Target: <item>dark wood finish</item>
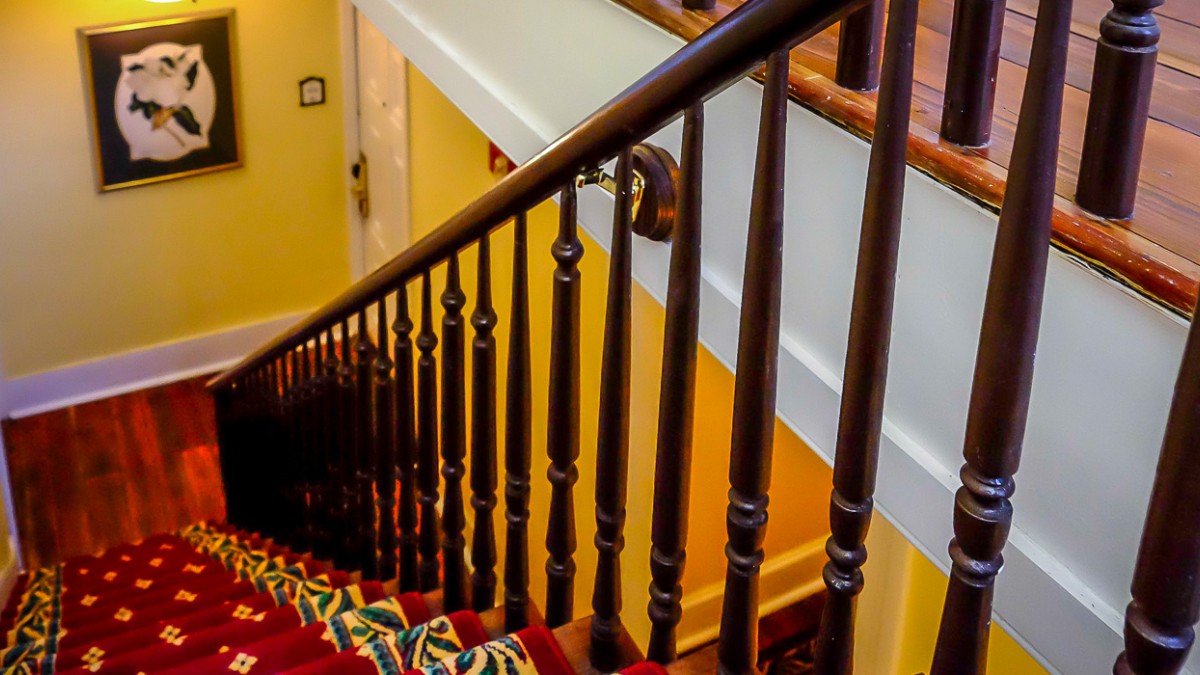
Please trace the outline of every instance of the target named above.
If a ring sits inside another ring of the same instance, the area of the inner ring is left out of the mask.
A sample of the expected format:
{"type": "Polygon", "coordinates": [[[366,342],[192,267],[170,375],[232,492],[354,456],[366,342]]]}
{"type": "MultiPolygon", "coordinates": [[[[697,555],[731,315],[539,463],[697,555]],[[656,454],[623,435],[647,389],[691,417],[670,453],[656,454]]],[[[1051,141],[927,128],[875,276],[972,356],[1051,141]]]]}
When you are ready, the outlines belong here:
{"type": "Polygon", "coordinates": [[[497,472],[496,401],[496,341],[493,334],[498,318],[492,306],[490,246],[489,236],[485,235],[478,244],[476,305],[470,320],[475,332],[472,344],[471,481],[471,505],[475,513],[471,553],[472,572],[471,579],[472,608],[478,613],[495,607],[497,579],[494,569],[497,559],[493,513],[496,506],[497,472]]]}
{"type": "MultiPolygon", "coordinates": [[[[611,671],[605,670],[597,670],[590,661],[590,619],[583,618],[554,629],[553,634],[555,640],[562,650],[573,673],[577,675],[609,675],[611,671]]],[[[632,664],[643,660],[641,653],[633,639],[626,633],[622,633],[617,648],[621,655],[620,660],[623,665],[632,664]]]]}
{"type": "Polygon", "coordinates": [[[377,497],[378,517],[379,579],[389,581],[398,577],[396,505],[397,470],[396,425],[393,396],[395,388],[392,371],[394,364],[390,356],[386,299],[377,302],[377,346],[374,364],[375,404],[375,493],[377,497]]]}
{"type": "Polygon", "coordinates": [[[642,177],[642,186],[636,214],[632,227],[634,233],[653,241],[667,241],[671,239],[676,217],[679,181],[679,168],[674,159],[665,149],[648,143],[640,143],[633,148],[633,168],[636,176],[642,177]]]}
{"type": "MultiPolygon", "coordinates": [[[[1071,51],[1072,85],[1066,89],[1058,194],[1053,224],[1054,245],[1154,302],[1181,314],[1190,315],[1196,303],[1200,276],[1200,239],[1194,235],[1200,204],[1192,163],[1200,154],[1196,99],[1200,86],[1199,56],[1184,56],[1190,45],[1200,45],[1200,26],[1174,22],[1165,30],[1157,75],[1161,84],[1153,98],[1135,218],[1115,225],[1087,213],[1073,203],[1090,84],[1095,21],[1111,6],[1108,0],[1080,0],[1071,51]],[[1175,54],[1171,55],[1172,28],[1179,37],[1175,54]]],[[[942,140],[939,135],[953,3],[946,0],[922,0],[909,153],[910,164],[998,213],[1006,187],[1006,180],[1036,9],[1033,0],[1008,0],[997,89],[997,104],[991,144],[984,150],[965,148],[942,140]]],[[[790,86],[794,100],[868,140],[875,125],[875,96],[846,90],[835,83],[836,31],[829,30],[800,44],[793,52],[790,86]]],[[[685,39],[694,39],[739,5],[743,0],[720,0],[712,12],[685,12],[673,0],[613,0],[685,39]]],[[[1169,11],[1159,11],[1160,23],[1167,27],[1169,11]]],[[[1170,11],[1184,3],[1166,4],[1170,11]]]]}
{"type": "Polygon", "coordinates": [[[551,251],[558,264],[554,274],[551,339],[548,419],[553,420],[547,429],[547,451],[551,463],[547,473],[551,488],[546,545],[549,555],[545,567],[547,576],[546,625],[552,629],[573,620],[573,582],[575,571],[573,556],[576,546],[573,488],[579,477],[575,463],[579,454],[579,390],[580,298],[581,276],[577,266],[584,252],[577,235],[577,198],[574,185],[570,184],[561,192],[559,233],[551,251]]]}
{"type": "Polygon", "coordinates": [[[681,617],[682,579],[686,558],[687,541],[700,298],[704,107],[698,103],[688,108],[684,120],[678,209],[669,272],[660,395],[652,521],[650,566],[652,575],[649,610],[652,626],[647,653],[648,658],[661,664],[671,663],[676,657],[676,629],[681,617]]]}
{"type": "MultiPolygon", "coordinates": [[[[74,556],[98,553],[107,548],[202,520],[226,518],[220,461],[217,450],[218,434],[214,409],[204,390],[204,378],[195,378],[22,418],[3,420],[11,490],[25,569],[38,569],[74,556]]],[[[218,410],[226,425],[234,423],[230,391],[220,397],[218,410]]],[[[240,462],[229,469],[235,472],[244,467],[240,462]]],[[[222,430],[220,441],[233,436],[222,430]]]]}
{"type": "MultiPolygon", "coordinates": [[[[316,418],[313,412],[313,380],[315,369],[310,343],[306,342],[301,346],[298,397],[300,443],[297,449],[299,474],[298,495],[303,514],[303,530],[299,539],[299,550],[312,551],[314,546],[316,529],[315,522],[315,443],[317,436],[315,426],[316,418]]],[[[259,387],[261,396],[266,396],[265,381],[259,387]]],[[[260,369],[260,376],[265,372],[260,369]]]]}
{"type": "Polygon", "coordinates": [[[879,86],[880,53],[883,39],[883,23],[886,10],[884,0],[871,0],[866,5],[843,19],[839,27],[835,81],[841,86],[856,91],[872,91],[879,86]]]}
{"type": "Polygon", "coordinates": [[[427,270],[422,277],[421,298],[422,308],[421,329],[416,342],[420,354],[417,364],[417,439],[416,482],[419,493],[420,518],[418,547],[419,555],[419,591],[428,592],[440,586],[439,568],[440,530],[439,516],[437,510],[439,481],[438,450],[438,405],[436,349],[439,341],[433,327],[432,308],[432,281],[427,270]]]}
{"type": "Polygon", "coordinates": [[[1005,204],[1000,216],[973,379],[964,448],[963,486],[957,493],[954,514],[955,537],[949,548],[953,562],[931,675],[943,675],[985,672],[995,575],[999,572],[1012,515],[1013,476],[1018,468],[1026,422],[1050,240],[1066,58],[1071,18],[1071,2],[1060,0],[1043,0],[1039,7],[1030,71],[1025,91],[1005,204]]]}
{"type": "Polygon", "coordinates": [[[783,224],[783,200],[789,55],[782,49],[768,57],[754,178],[741,309],[731,445],[729,505],[727,515],[728,543],[725,550],[728,561],[722,615],[720,624],[719,671],[722,675],[754,675],[755,667],[758,609],[758,578],[764,555],[762,545],[765,534],[775,418],[782,268],[783,224]]]}
{"type": "Polygon", "coordinates": [[[338,374],[338,436],[341,442],[338,455],[343,479],[342,503],[339,508],[341,522],[344,533],[339,552],[334,559],[342,569],[353,569],[359,549],[357,536],[358,530],[356,437],[354,372],[351,337],[348,318],[343,318],[340,323],[341,350],[338,374]]]}
{"type": "Polygon", "coordinates": [[[396,429],[395,433],[397,473],[399,496],[397,510],[399,557],[399,587],[401,592],[418,591],[418,527],[416,469],[417,452],[412,333],[414,326],[409,311],[407,286],[400,286],[396,294],[396,316],[392,326],[394,335],[395,392],[394,396],[396,429]]]}
{"type": "Polygon", "coordinates": [[[941,136],[954,144],[970,147],[982,147],[990,142],[1005,11],[1005,0],[955,0],[953,20],[947,64],[944,102],[942,108],[941,136]]]}
{"type": "Polygon", "coordinates": [[[1126,610],[1125,649],[1118,659],[1114,671],[1119,675],[1166,675],[1181,672],[1195,639],[1194,626],[1200,617],[1200,493],[1195,488],[1200,482],[1200,463],[1196,456],[1200,439],[1200,322],[1192,321],[1170,411],[1132,584],[1133,600],[1126,610]]]}
{"type": "Polygon", "coordinates": [[[633,151],[630,147],[621,153],[616,170],[616,195],[610,254],[608,290],[600,381],[595,498],[597,564],[593,589],[590,657],[593,667],[602,671],[614,671],[621,666],[618,641],[624,631],[620,618],[622,604],[620,555],[624,547],[623,534],[626,512],[630,411],[632,273],[633,151]]]}
{"type": "Polygon", "coordinates": [[[318,551],[323,558],[332,560],[336,557],[337,543],[336,537],[340,527],[338,516],[338,504],[341,498],[342,484],[341,467],[339,454],[341,438],[337,434],[336,392],[338,363],[334,332],[332,328],[326,330],[322,367],[323,372],[319,402],[322,425],[322,466],[325,476],[322,486],[322,526],[321,547],[318,551]]]}
{"type": "Polygon", "coordinates": [[[716,5],[715,0],[683,0],[683,8],[691,10],[710,10],[716,5]]]}
{"type": "Polygon", "coordinates": [[[864,584],[861,568],[867,557],[865,541],[872,515],[888,363],[898,253],[906,171],[905,156],[908,134],[918,10],[918,0],[891,0],[876,131],[871,149],[842,391],[830,510],[831,535],[826,546],[830,559],[823,574],[828,593],[815,654],[815,671],[821,675],[853,672],[855,601],[864,584]]]}
{"type": "Polygon", "coordinates": [[[526,219],[524,214],[518,214],[514,226],[513,271],[506,386],[505,467],[506,548],[505,554],[504,601],[507,631],[514,632],[527,626],[526,619],[533,610],[529,598],[529,560],[528,529],[531,471],[532,417],[527,246],[526,219]]]}
{"type": "Polygon", "coordinates": [[[357,491],[356,540],[358,551],[358,568],[363,574],[364,580],[377,580],[379,576],[376,534],[376,508],[374,496],[375,472],[375,428],[373,422],[373,384],[372,371],[377,350],[371,339],[367,313],[364,307],[357,315],[357,334],[355,342],[355,443],[357,491]]]}
{"type": "Polygon", "coordinates": [[[1157,43],[1162,35],[1152,10],[1163,4],[1163,0],[1113,0],[1113,7],[1100,23],[1100,38],[1096,45],[1096,53],[1076,199],[1080,206],[1102,217],[1125,219],[1133,215],[1158,53],[1157,43]]]}
{"type": "Polygon", "coordinates": [[[417,276],[521,212],[539,204],[583,171],[602,165],[626,147],[645,138],[680,115],[693,102],[711,97],[753,68],[767,52],[789,45],[819,32],[867,0],[757,0],[735,10],[701,38],[685,46],[532,158],[501,180],[498,185],[389,262],[289,330],[275,338],[209,383],[210,388],[218,389],[301,342],[328,323],[379,300],[398,285],[417,276]]]}
{"type": "Polygon", "coordinates": [[[441,423],[441,450],[444,493],[442,501],[442,532],[443,597],[448,613],[470,608],[465,552],[465,513],[462,483],[465,473],[466,440],[464,328],[463,310],[466,300],[461,288],[459,261],[456,253],[450,257],[447,266],[446,286],[440,300],[443,308],[442,337],[441,423]]]}

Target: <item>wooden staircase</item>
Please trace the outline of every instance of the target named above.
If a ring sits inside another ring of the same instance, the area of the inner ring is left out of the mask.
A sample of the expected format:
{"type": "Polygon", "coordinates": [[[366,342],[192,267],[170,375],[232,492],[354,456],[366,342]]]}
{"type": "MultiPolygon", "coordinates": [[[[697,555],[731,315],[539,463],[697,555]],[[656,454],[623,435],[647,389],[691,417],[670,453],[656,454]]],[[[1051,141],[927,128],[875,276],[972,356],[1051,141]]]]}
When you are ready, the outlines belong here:
{"type": "MultiPolygon", "coordinates": [[[[345,583],[376,584],[388,597],[418,594],[429,616],[473,616],[488,639],[521,634],[542,640],[565,673],[668,672],[749,675],[756,672],[759,579],[769,500],[782,294],[784,172],[790,47],[867,6],[866,0],[749,0],[426,237],[212,382],[229,529],[286,555],[309,550],[319,569],[359,570],[345,583]],[[765,62],[763,94],[743,285],[730,456],[724,605],[717,644],[681,657],[676,647],[686,550],[698,322],[706,99],[765,62]],[[672,239],[655,475],[647,663],[623,625],[622,568],[629,446],[633,234],[672,239]],[[590,617],[573,606],[576,567],[575,488],[580,457],[580,241],[576,231],[577,185],[594,180],[615,157],[615,202],[599,395],[599,415],[594,503],[597,559],[590,617]],[[562,215],[555,245],[547,429],[534,429],[526,212],[555,197],[562,215]],[[550,461],[544,599],[530,597],[531,438],[544,432],[550,461]],[[491,235],[510,227],[514,238],[510,312],[501,318],[493,303],[491,235]],[[683,147],[677,172],[657,150],[638,143],[682,115],[683,147]],[[500,580],[495,525],[502,457],[505,546],[500,580]],[[497,392],[497,330],[508,330],[505,392],[497,392]],[[474,249],[477,284],[469,296],[462,283],[461,252],[474,249]],[[445,269],[440,330],[435,325],[433,269],[445,269]]],[[[985,671],[995,580],[1002,568],[1033,372],[1053,214],[1063,90],[1071,22],[1070,2],[1041,0],[989,279],[950,545],[953,566],[931,674],[952,675],[985,671]]],[[[827,589],[814,666],[818,673],[853,672],[855,599],[861,593],[883,415],[912,95],[918,0],[890,2],[845,366],[824,579],[827,589]]],[[[1125,653],[1112,655],[1117,673],[1178,673],[1190,649],[1200,601],[1200,465],[1191,456],[1200,445],[1200,329],[1193,324],[1171,412],[1127,617],[1125,653]]],[[[397,644],[393,634],[328,657],[351,660],[397,644]]]]}

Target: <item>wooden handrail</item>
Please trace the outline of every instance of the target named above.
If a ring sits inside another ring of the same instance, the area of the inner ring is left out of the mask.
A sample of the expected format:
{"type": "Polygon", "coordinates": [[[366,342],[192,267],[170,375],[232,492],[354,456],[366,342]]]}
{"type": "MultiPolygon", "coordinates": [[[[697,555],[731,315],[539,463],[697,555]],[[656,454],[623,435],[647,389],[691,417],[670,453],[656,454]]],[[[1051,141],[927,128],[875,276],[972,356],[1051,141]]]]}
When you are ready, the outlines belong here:
{"type": "Polygon", "coordinates": [[[669,123],[696,101],[708,99],[761,63],[766,53],[799,43],[861,6],[868,0],[751,0],[683,48],[499,182],[492,190],[457,213],[441,226],[309,316],[207,383],[209,391],[223,388],[347,316],[385,297],[399,286],[435,266],[522,211],[537,205],[581,172],[602,165],[628,145],[636,143],[669,123]]]}

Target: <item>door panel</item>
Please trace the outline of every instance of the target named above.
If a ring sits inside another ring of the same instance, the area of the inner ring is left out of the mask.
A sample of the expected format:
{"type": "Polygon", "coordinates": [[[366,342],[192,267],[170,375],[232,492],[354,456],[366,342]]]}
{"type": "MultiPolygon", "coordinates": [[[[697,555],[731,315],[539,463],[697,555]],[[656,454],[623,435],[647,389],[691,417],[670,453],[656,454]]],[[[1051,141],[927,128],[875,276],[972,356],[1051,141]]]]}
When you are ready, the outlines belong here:
{"type": "Polygon", "coordinates": [[[369,273],[403,250],[410,242],[410,202],[409,195],[406,62],[404,57],[362,13],[356,16],[360,147],[369,167],[370,211],[362,223],[365,269],[369,273]]]}

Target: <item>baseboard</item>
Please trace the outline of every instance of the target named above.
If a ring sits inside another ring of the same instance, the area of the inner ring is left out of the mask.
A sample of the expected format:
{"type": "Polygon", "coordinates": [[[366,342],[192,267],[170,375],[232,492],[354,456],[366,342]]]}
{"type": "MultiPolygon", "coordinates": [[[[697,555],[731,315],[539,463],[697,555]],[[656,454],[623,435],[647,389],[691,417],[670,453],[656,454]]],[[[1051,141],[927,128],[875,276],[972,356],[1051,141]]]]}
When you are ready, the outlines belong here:
{"type": "Polygon", "coordinates": [[[301,312],[198,336],[69,366],[55,370],[9,380],[6,385],[11,417],[18,418],[83,403],[222,370],[232,365],[254,349],[301,320],[309,312],[301,312]]]}
{"type": "MultiPolygon", "coordinates": [[[[758,604],[760,616],[767,615],[824,589],[821,572],[827,560],[824,538],[801,545],[782,554],[769,556],[761,569],[758,604]]],[[[718,634],[724,594],[724,580],[690,591],[685,589],[682,605],[682,619],[678,629],[678,650],[682,653],[714,641],[718,634]]]]}

